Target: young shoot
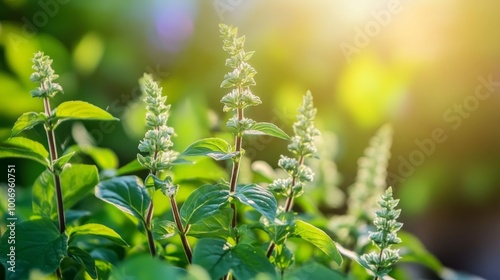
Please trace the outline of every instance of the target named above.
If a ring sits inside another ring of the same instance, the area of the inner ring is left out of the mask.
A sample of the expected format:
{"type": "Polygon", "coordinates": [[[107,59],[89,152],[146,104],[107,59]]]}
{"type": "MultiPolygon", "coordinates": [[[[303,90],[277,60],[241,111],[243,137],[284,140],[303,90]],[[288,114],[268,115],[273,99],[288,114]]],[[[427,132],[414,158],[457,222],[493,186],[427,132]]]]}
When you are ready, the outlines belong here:
{"type": "MultiPolygon", "coordinates": [[[[288,173],[289,177],[284,179],[278,179],[269,185],[269,189],[279,195],[286,197],[284,209],[284,213],[291,211],[293,206],[294,198],[301,196],[304,191],[304,185],[308,182],[312,182],[314,178],[314,174],[310,167],[304,164],[305,159],[316,155],[317,150],[314,141],[315,137],[320,135],[320,131],[314,127],[314,120],[317,110],[314,106],[312,94],[309,90],[303,98],[303,102],[298,111],[297,120],[293,126],[294,135],[291,139],[291,143],[288,146],[288,150],[296,156],[296,158],[292,158],[282,155],[278,163],[279,166],[288,173]]],[[[271,256],[276,246],[275,242],[271,242],[267,251],[267,257],[271,256]]]]}
{"type": "MultiPolygon", "coordinates": [[[[234,195],[236,188],[241,158],[244,151],[242,148],[243,135],[244,131],[249,129],[257,122],[244,116],[244,109],[249,106],[255,106],[261,103],[260,97],[254,95],[249,87],[255,85],[254,75],[258,72],[247,62],[252,56],[254,51],[246,52],[244,49],[245,36],[237,37],[238,29],[224,24],[219,25],[221,36],[223,39],[223,50],[227,52],[230,56],[226,61],[225,65],[233,69],[232,71],[225,74],[224,79],[220,86],[223,88],[231,88],[233,89],[220,100],[224,105],[223,111],[228,112],[233,112],[233,116],[227,121],[227,126],[232,130],[235,137],[235,151],[236,155],[233,159],[233,163],[230,181],[230,193],[234,195]]],[[[233,211],[232,228],[236,227],[236,206],[232,202],[231,207],[233,211]]]]}
{"type": "Polygon", "coordinates": [[[378,247],[378,252],[374,251],[361,256],[361,264],[371,271],[375,274],[375,280],[381,279],[381,278],[389,273],[396,262],[400,259],[399,250],[390,249],[392,245],[401,243],[401,239],[397,237],[397,232],[402,228],[403,224],[395,220],[400,216],[401,210],[395,208],[400,201],[393,199],[392,189],[390,186],[382,196],[382,200],[378,201],[378,205],[382,208],[376,212],[376,217],[374,220],[374,224],[376,228],[376,232],[370,232],[369,237],[373,244],[378,247]]]}
{"type": "Polygon", "coordinates": [[[53,60],[42,52],[38,52],[34,55],[32,68],[34,71],[30,77],[31,81],[40,85],[38,87],[30,92],[33,97],[43,98],[44,106],[44,112],[46,121],[44,125],[47,137],[52,167],[49,168],[54,175],[54,183],[56,194],[57,207],[58,213],[59,229],[62,234],[66,229],[66,222],[64,208],[62,188],[59,174],[61,170],[56,163],[58,159],[58,155],[56,141],[54,131],[54,124],[51,120],[53,113],[51,108],[49,99],[54,97],[59,92],[63,93],[62,87],[57,83],[53,82],[58,78],[51,66],[53,60]]]}
{"type": "MultiPolygon", "coordinates": [[[[191,262],[192,255],[190,246],[187,240],[185,230],[182,224],[177,203],[175,197],[178,187],[172,183],[172,179],[168,177],[163,180],[159,178],[162,171],[170,168],[173,162],[177,158],[178,153],[171,149],[173,145],[171,138],[174,134],[174,129],[167,125],[168,113],[170,105],[165,105],[167,97],[162,96],[162,89],[153,79],[151,75],[145,74],[140,82],[143,93],[147,111],[146,116],[146,123],[148,130],[138,146],[139,151],[147,155],[137,154],[137,158],[140,164],[150,170],[150,175],[146,180],[146,186],[153,185],[153,193],[159,183],[161,186],[161,191],[169,198],[172,208],[173,215],[175,223],[180,234],[182,243],[188,262],[191,262]],[[153,180],[153,184],[148,183],[153,180]]],[[[152,200],[151,200],[146,217],[146,221],[145,225],[148,237],[151,254],[155,257],[156,251],[152,231],[152,225],[151,224],[154,208],[152,200]]]]}

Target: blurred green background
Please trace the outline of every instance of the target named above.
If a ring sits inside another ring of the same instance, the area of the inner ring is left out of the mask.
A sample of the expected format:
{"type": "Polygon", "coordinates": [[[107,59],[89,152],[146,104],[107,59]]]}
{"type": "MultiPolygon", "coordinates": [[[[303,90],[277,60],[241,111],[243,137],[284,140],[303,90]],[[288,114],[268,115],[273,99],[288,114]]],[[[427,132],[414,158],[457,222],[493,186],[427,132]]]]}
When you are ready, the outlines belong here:
{"type": "MultiPolygon", "coordinates": [[[[221,22],[235,25],[247,38],[246,49],[257,51],[250,62],[258,72],[254,93],[262,98],[263,104],[247,111],[257,121],[270,121],[290,132],[301,97],[308,89],[312,90],[318,110],[317,126],[324,132],[334,132],[324,146],[336,147],[335,159],[339,173],[339,187],[345,190],[355,179],[358,159],[375,131],[385,123],[391,123],[395,131],[388,180],[401,200],[405,229],[416,234],[430,250],[447,266],[477,274],[488,279],[499,279],[500,247],[500,140],[500,2],[492,0],[468,1],[399,1],[319,0],[315,1],[183,0],[130,1],[62,0],[1,0],[0,5],[0,135],[5,139],[16,119],[25,111],[43,111],[42,103],[28,94],[35,87],[29,80],[32,54],[40,49],[54,59],[53,66],[65,91],[53,101],[54,105],[66,100],[78,99],[88,101],[122,119],[120,123],[84,123],[98,146],[112,148],[118,155],[121,166],[135,158],[138,142],[144,134],[144,112],[138,98],[140,94],[137,81],[144,71],[152,73],[161,83],[172,107],[170,124],[176,129],[175,148],[180,151],[193,141],[225,129],[220,99],[226,92],[218,86],[228,69],[224,65],[226,54],[222,51],[217,24],[221,22]]],[[[286,148],[280,140],[253,140],[247,142],[247,154],[251,160],[265,160],[274,164],[286,148]]],[[[7,160],[1,166],[15,163],[19,173],[18,184],[28,186],[42,170],[40,166],[20,160],[7,160]]],[[[69,123],[61,126],[58,136],[60,145],[71,145],[79,128],[69,123]]],[[[33,138],[45,139],[41,128],[30,133],[33,138]]]]}

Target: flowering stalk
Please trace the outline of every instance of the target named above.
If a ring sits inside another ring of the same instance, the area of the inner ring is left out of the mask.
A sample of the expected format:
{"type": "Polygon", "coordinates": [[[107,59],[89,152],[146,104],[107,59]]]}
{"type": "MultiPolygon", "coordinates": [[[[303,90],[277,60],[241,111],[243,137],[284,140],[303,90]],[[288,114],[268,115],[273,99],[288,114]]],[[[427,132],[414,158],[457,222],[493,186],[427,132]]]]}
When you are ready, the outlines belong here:
{"type": "MultiPolygon", "coordinates": [[[[150,170],[150,175],[154,176],[154,180],[158,180],[161,171],[165,170],[171,167],[172,162],[177,158],[178,153],[170,149],[173,145],[171,138],[175,130],[167,125],[168,113],[170,105],[165,105],[166,97],[162,97],[162,88],[160,88],[150,75],[145,74],[140,81],[142,91],[145,96],[144,100],[147,105],[146,123],[149,130],[146,133],[144,138],[140,142],[138,148],[142,153],[146,153],[146,156],[139,154],[137,156],[139,163],[150,170]]],[[[177,192],[177,186],[173,185],[171,179],[168,177],[162,181],[162,192],[169,197],[172,207],[173,216],[182,240],[183,247],[189,262],[191,262],[191,249],[187,240],[184,228],[181,221],[177,204],[175,200],[175,196],[177,192]]],[[[152,199],[145,220],[145,226],[151,254],[155,257],[156,251],[153,236],[151,230],[151,223],[154,207],[152,199]]]]}
{"type": "Polygon", "coordinates": [[[375,136],[371,138],[370,145],[365,151],[364,157],[361,158],[358,163],[358,171],[355,183],[349,189],[348,214],[353,216],[358,223],[368,223],[373,220],[374,216],[373,211],[377,201],[384,192],[387,187],[386,180],[388,162],[390,158],[390,149],[392,142],[392,137],[393,131],[391,125],[383,125],[377,132],[375,136]]]}
{"type": "Polygon", "coordinates": [[[391,245],[401,243],[401,239],[397,237],[397,231],[399,231],[403,225],[402,223],[396,221],[400,214],[401,210],[395,208],[400,200],[393,199],[392,193],[392,188],[389,187],[378,203],[382,209],[375,212],[377,217],[373,220],[377,230],[376,232],[371,232],[369,237],[373,243],[379,248],[379,252],[369,252],[371,253],[361,255],[361,263],[375,274],[375,280],[381,279],[385,275],[386,275],[392,270],[392,266],[400,259],[399,250],[395,250],[391,249],[391,245]]]}
{"type": "MultiPolygon", "coordinates": [[[[306,158],[315,156],[317,150],[313,139],[321,133],[314,127],[314,119],[317,111],[314,107],[312,94],[308,91],[303,98],[303,103],[299,109],[299,113],[296,121],[293,126],[294,134],[287,149],[294,154],[297,158],[292,158],[282,155],[278,163],[279,166],[289,174],[289,178],[276,180],[268,187],[273,191],[286,197],[284,212],[290,212],[293,206],[294,198],[303,194],[303,189],[306,182],[312,182],[314,178],[314,174],[310,168],[303,163],[306,158]]],[[[275,245],[272,241],[267,251],[267,256],[270,257],[274,251],[275,245]]]]}
{"type": "MultiPolygon", "coordinates": [[[[329,227],[332,231],[336,233],[337,237],[347,248],[358,252],[365,244],[367,238],[360,238],[362,234],[366,232],[368,225],[375,217],[375,210],[377,206],[377,201],[384,192],[387,187],[386,180],[388,163],[391,155],[390,150],[392,143],[393,128],[387,124],[379,128],[376,133],[369,141],[369,146],[365,149],[364,154],[358,161],[358,169],[355,183],[351,185],[348,189],[347,213],[334,219],[329,227]]],[[[344,266],[346,273],[350,270],[352,264],[350,259],[347,259],[344,266]]]]}
{"type": "MultiPolygon", "coordinates": [[[[230,58],[226,59],[225,65],[234,69],[225,75],[220,87],[225,88],[232,88],[232,91],[225,95],[221,100],[224,105],[223,111],[227,112],[230,111],[234,112],[234,116],[227,121],[227,126],[234,131],[235,141],[235,151],[237,155],[233,159],[233,163],[230,180],[230,194],[235,193],[240,165],[240,161],[244,151],[242,148],[242,138],[244,131],[249,129],[256,122],[251,119],[244,117],[244,109],[249,106],[255,106],[261,103],[260,98],[251,92],[250,87],[256,85],[254,77],[257,72],[247,61],[251,58],[254,52],[245,52],[244,49],[245,36],[237,37],[237,29],[223,24],[219,25],[223,40],[223,50],[229,54],[230,58]]],[[[235,203],[231,203],[231,207],[233,211],[232,227],[236,227],[236,220],[237,216],[235,203]]]]}
{"type": "MultiPolygon", "coordinates": [[[[33,97],[43,98],[44,106],[44,112],[47,120],[44,125],[46,132],[50,154],[51,163],[56,162],[58,158],[57,147],[54,132],[54,125],[51,120],[53,117],[49,98],[52,98],[59,92],[63,93],[62,87],[53,81],[59,77],[58,75],[54,74],[54,70],[51,68],[52,60],[42,52],[37,52],[32,60],[33,64],[32,69],[35,71],[30,75],[30,80],[35,83],[39,83],[40,86],[30,92],[33,97]]],[[[66,226],[62,190],[59,172],[61,171],[56,169],[53,165],[49,168],[54,175],[54,182],[56,194],[59,228],[60,233],[65,232],[66,226]]]]}

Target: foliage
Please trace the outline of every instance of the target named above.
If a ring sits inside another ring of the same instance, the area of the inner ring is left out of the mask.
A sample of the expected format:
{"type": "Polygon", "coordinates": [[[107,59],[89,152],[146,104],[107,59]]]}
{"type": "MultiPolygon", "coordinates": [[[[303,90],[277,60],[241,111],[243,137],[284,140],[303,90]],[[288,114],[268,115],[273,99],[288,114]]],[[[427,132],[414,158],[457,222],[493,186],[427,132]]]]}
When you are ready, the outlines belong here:
{"type": "MultiPolygon", "coordinates": [[[[33,63],[33,73],[29,79],[40,85],[31,92],[32,97],[37,97],[43,99],[45,111],[40,113],[29,112],[22,115],[15,124],[10,138],[5,142],[0,151],[0,157],[17,157],[29,159],[39,162],[47,168],[38,178],[33,185],[33,215],[30,219],[20,222],[15,229],[17,233],[14,239],[10,238],[9,232],[3,235],[1,244],[2,252],[10,251],[16,253],[12,267],[13,271],[6,270],[6,279],[26,279],[32,270],[38,269],[43,273],[53,273],[57,271],[57,275],[62,276],[65,270],[75,269],[85,271],[93,278],[97,278],[97,273],[94,261],[87,251],[75,245],[78,236],[84,236],[92,235],[107,238],[121,246],[129,246],[116,232],[102,224],[88,224],[81,226],[72,225],[66,228],[66,215],[64,207],[69,208],[84,198],[98,182],[97,169],[94,165],[75,164],[69,163],[75,152],[66,153],[59,157],[54,132],[59,123],[68,120],[116,120],[109,113],[88,103],[79,101],[68,101],[51,110],[50,101],[56,94],[63,91],[61,86],[53,81],[58,78],[51,66],[52,60],[41,52],[34,54],[33,63]],[[49,151],[39,142],[17,135],[26,130],[34,128],[37,124],[43,124],[47,137],[49,151]],[[54,220],[58,220],[58,227],[54,224],[54,220]]],[[[12,257],[2,254],[1,260],[4,265],[12,257]]]]}
{"type": "MultiPolygon", "coordinates": [[[[316,173],[308,162],[317,160],[319,153],[315,142],[320,133],[314,123],[316,112],[311,91],[304,95],[291,136],[273,123],[255,121],[245,116],[245,108],[261,104],[260,98],[252,93],[256,71],[248,62],[254,53],[244,50],[245,36],[238,37],[236,28],[220,24],[224,50],[230,55],[225,64],[233,70],[224,76],[221,87],[232,89],[222,99],[223,111],[232,113],[226,125],[234,138],[234,145],[218,135],[196,140],[180,153],[174,150],[174,128],[168,124],[170,109],[161,88],[151,75],[145,74],[140,83],[146,106],[145,120],[147,131],[138,146],[137,160],[118,168],[115,154],[108,149],[79,144],[68,147],[56,144],[55,131],[62,122],[77,120],[116,121],[111,114],[89,103],[81,101],[66,101],[51,110],[50,101],[63,87],[53,81],[58,78],[51,66],[52,60],[40,52],[35,54],[31,79],[39,85],[31,94],[43,100],[45,112],[28,112],[22,115],[13,126],[10,138],[0,145],[0,157],[15,157],[33,160],[46,168],[32,184],[32,215],[17,223],[16,250],[16,272],[6,270],[6,279],[24,279],[35,273],[54,275],[60,279],[151,279],[157,277],[173,279],[348,279],[387,278],[398,260],[420,263],[443,275],[449,272],[409,233],[401,233],[401,240],[395,234],[403,225],[395,221],[401,211],[394,209],[398,201],[393,199],[391,187],[386,192],[385,179],[392,133],[389,127],[383,127],[373,139],[360,163],[357,180],[349,192],[347,216],[329,219],[349,222],[339,226],[332,226],[321,213],[305,213],[293,203],[307,196],[308,188],[316,173]],[[271,171],[269,176],[247,169],[249,159],[245,157],[244,140],[264,135],[288,142],[288,150],[294,157],[282,155],[278,161],[282,177],[271,171]],[[42,123],[47,136],[48,149],[41,143],[27,136],[27,132],[42,123]],[[370,245],[363,241],[368,233],[369,237],[380,251],[369,253],[370,245]],[[385,192],[379,204],[383,210],[374,211],[373,199],[385,192]],[[82,200],[98,206],[89,213],[82,204],[76,207],[82,200]],[[214,160],[227,165],[231,172],[225,172],[214,160]],[[97,165],[84,163],[84,156],[90,157],[97,165]],[[143,180],[139,176],[143,170],[148,170],[143,180]],[[87,197],[93,188],[95,197],[87,197]],[[373,217],[375,228],[370,224],[373,217]]],[[[1,252],[11,251],[9,235],[6,231],[0,242],[1,252]]],[[[3,253],[0,257],[2,264],[8,263],[9,256],[3,253]]]]}

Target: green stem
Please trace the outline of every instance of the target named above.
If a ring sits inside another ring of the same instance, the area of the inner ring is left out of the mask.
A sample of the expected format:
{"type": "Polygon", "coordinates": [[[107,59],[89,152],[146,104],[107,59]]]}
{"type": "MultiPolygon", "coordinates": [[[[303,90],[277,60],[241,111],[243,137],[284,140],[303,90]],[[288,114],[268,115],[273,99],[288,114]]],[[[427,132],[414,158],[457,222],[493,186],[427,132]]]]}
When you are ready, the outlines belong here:
{"type": "MultiPolygon", "coordinates": [[[[54,182],[56,193],[57,208],[58,212],[59,229],[60,233],[65,232],[66,226],[64,209],[62,189],[59,174],[53,170],[52,171],[54,174],[54,182]]],[[[58,159],[57,148],[54,133],[51,122],[45,126],[50,154],[51,163],[58,159]]],[[[50,118],[52,114],[50,104],[48,97],[44,97],[44,110],[46,115],[50,118]]]]}
{"type": "Polygon", "coordinates": [[[154,240],[151,229],[151,222],[154,210],[153,202],[151,199],[150,207],[149,205],[147,216],[146,214],[146,219],[145,223],[146,233],[148,238],[148,242],[151,255],[154,257],[156,256],[156,249],[155,245],[154,240]]]}
{"type": "MultiPolygon", "coordinates": [[[[242,146],[242,137],[239,133],[235,137],[235,152],[238,153],[237,158],[233,161],[233,165],[231,174],[230,183],[230,194],[234,194],[235,193],[238,176],[240,165],[241,154],[242,146]]],[[[236,206],[232,201],[231,205],[232,211],[233,209],[232,227],[235,228],[237,224],[237,217],[236,206]]],[[[237,112],[238,121],[241,121],[243,118],[243,109],[238,107],[237,112]]]]}
{"type": "Polygon", "coordinates": [[[186,236],[186,232],[182,224],[177,204],[174,196],[170,196],[170,201],[172,208],[173,217],[180,234],[182,245],[187,258],[189,264],[191,264],[192,258],[192,251],[186,236]]]}
{"type": "MultiPolygon", "coordinates": [[[[290,190],[290,192],[287,198],[285,205],[285,212],[289,212],[292,208],[293,207],[294,197],[293,190],[290,190]]],[[[269,258],[272,254],[276,246],[276,244],[275,243],[271,241],[268,248],[266,255],[269,258]]],[[[299,169],[301,165],[302,166],[304,160],[304,156],[300,156],[298,160],[299,169]]],[[[297,176],[294,176],[292,179],[291,187],[295,186],[295,185],[297,181],[297,176]]]]}
{"type": "MultiPolygon", "coordinates": [[[[285,212],[287,212],[291,210],[293,206],[294,198],[293,190],[292,190],[287,198],[285,205],[285,212]]],[[[298,160],[298,164],[299,168],[303,165],[304,157],[302,156],[300,156],[298,160]]],[[[294,187],[297,181],[297,176],[294,176],[291,184],[292,188],[294,187]]]]}
{"type": "MultiPolygon", "coordinates": [[[[242,136],[239,132],[235,137],[235,151],[237,154],[236,158],[233,160],[233,164],[230,181],[230,194],[234,194],[236,189],[237,181],[239,172],[241,156],[242,146],[242,136]]],[[[231,208],[233,212],[233,215],[231,223],[232,228],[236,228],[237,224],[237,213],[236,204],[233,202],[231,202],[231,208]]],[[[237,115],[238,121],[241,121],[244,117],[243,109],[238,107],[237,111],[237,115]]],[[[231,274],[229,272],[224,278],[224,280],[228,280],[231,278],[231,274]]],[[[241,93],[241,88],[240,91],[241,93]]]]}
{"type": "Polygon", "coordinates": [[[268,258],[271,257],[272,254],[274,250],[276,245],[275,243],[271,241],[271,243],[270,243],[268,248],[267,251],[266,255],[268,258]]]}
{"type": "MultiPolygon", "coordinates": [[[[382,262],[382,258],[383,252],[385,248],[381,248],[379,255],[379,259],[380,263],[379,264],[382,262]]],[[[379,278],[380,277],[376,275],[374,279],[374,280],[378,280],[379,278]]],[[[379,271],[379,267],[377,267],[377,271],[379,271]]]]}
{"type": "Polygon", "coordinates": [[[346,274],[346,275],[350,273],[353,263],[350,258],[345,258],[344,267],[344,274],[346,274]]]}
{"type": "MultiPolygon", "coordinates": [[[[145,226],[146,234],[147,235],[150,252],[153,258],[156,256],[156,248],[153,235],[151,229],[151,222],[153,217],[154,209],[153,199],[152,194],[150,199],[151,199],[147,214],[146,214],[144,226],[145,226]]],[[[158,153],[158,148],[156,147],[155,150],[153,158],[156,160],[158,153]]],[[[157,177],[159,174],[159,172],[154,170],[150,170],[150,172],[155,174],[157,177]]]]}

